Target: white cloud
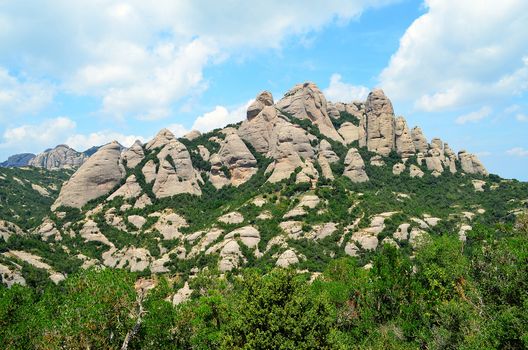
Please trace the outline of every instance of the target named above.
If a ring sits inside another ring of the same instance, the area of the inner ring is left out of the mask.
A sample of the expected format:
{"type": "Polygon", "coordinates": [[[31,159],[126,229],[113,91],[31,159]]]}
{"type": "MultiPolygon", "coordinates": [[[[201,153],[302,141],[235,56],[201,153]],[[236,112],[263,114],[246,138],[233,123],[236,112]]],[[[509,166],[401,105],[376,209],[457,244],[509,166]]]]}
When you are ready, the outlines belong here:
{"type": "Polygon", "coordinates": [[[389,64],[380,75],[381,85],[393,99],[412,101],[417,109],[428,111],[454,107],[522,93],[528,89],[528,24],[528,2],[521,0],[507,0],[499,2],[492,0],[470,1],[448,0],[425,0],[426,13],[414,21],[400,40],[399,50],[391,57],[389,64]]]}
{"type": "Polygon", "coordinates": [[[333,74],[330,79],[330,83],[328,87],[323,91],[328,100],[335,102],[349,102],[358,100],[361,101],[365,100],[368,96],[369,90],[367,87],[361,86],[357,86],[343,82],[341,75],[337,74],[333,74]]]}
{"type": "Polygon", "coordinates": [[[525,149],[521,147],[516,147],[506,151],[506,155],[507,154],[511,156],[526,157],[528,157],[528,150],[525,149]]]}
{"type": "Polygon", "coordinates": [[[528,122],[528,115],[519,113],[519,114],[516,115],[516,120],[522,122],[528,122]]]}
{"type": "Polygon", "coordinates": [[[460,116],[455,120],[456,123],[461,125],[469,122],[474,123],[478,122],[487,117],[491,114],[492,110],[489,106],[485,106],[480,109],[476,111],[460,116]]]}
{"type": "Polygon", "coordinates": [[[4,149],[21,150],[35,150],[47,148],[62,141],[67,134],[71,133],[76,128],[76,123],[67,117],[59,117],[52,119],[44,120],[42,123],[34,125],[28,124],[12,128],[6,129],[3,134],[3,139],[0,148],[4,149]]]}
{"type": "Polygon", "coordinates": [[[181,124],[172,124],[167,127],[176,137],[181,137],[188,133],[190,131],[181,124]]]}
{"type": "Polygon", "coordinates": [[[233,1],[221,2],[211,0],[195,1],[158,0],[155,5],[141,0],[116,0],[106,1],[80,0],[74,1],[58,0],[47,6],[36,6],[32,3],[4,2],[0,5],[0,62],[18,62],[14,68],[26,71],[31,76],[45,76],[57,83],[62,91],[97,97],[101,100],[101,112],[119,118],[133,117],[146,120],[160,119],[168,116],[178,101],[201,93],[207,86],[207,80],[203,75],[205,67],[252,48],[259,50],[279,48],[292,36],[307,37],[330,23],[344,23],[359,16],[366,8],[381,6],[398,0],[372,0],[286,1],[272,0],[264,2],[233,1]],[[46,23],[42,27],[34,23],[46,23]]]}
{"type": "Polygon", "coordinates": [[[217,128],[221,128],[227,125],[227,124],[236,123],[245,119],[248,106],[254,101],[252,99],[245,104],[237,107],[231,110],[223,106],[216,106],[215,109],[202,115],[202,116],[197,117],[191,129],[202,131],[200,132],[207,132],[217,128]]]}
{"type": "Polygon", "coordinates": [[[13,114],[32,113],[37,112],[47,105],[52,101],[54,93],[54,88],[49,84],[41,82],[29,81],[22,81],[16,77],[11,75],[5,68],[0,67],[0,119],[13,116],[13,114]]]}
{"type": "Polygon", "coordinates": [[[118,141],[122,145],[126,147],[130,147],[137,139],[144,143],[148,140],[142,136],[132,135],[125,135],[117,132],[109,131],[101,131],[88,134],[76,134],[67,138],[65,143],[71,147],[79,151],[83,151],[93,146],[100,146],[108,143],[114,141],[118,141]]]}

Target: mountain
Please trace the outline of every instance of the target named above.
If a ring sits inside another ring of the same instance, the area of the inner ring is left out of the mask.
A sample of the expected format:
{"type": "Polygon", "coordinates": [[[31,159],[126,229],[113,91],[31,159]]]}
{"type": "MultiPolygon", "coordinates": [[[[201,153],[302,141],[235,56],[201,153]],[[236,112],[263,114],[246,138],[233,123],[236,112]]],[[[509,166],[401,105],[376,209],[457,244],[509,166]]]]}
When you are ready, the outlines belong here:
{"type": "Polygon", "coordinates": [[[23,154],[18,154],[10,156],[7,160],[1,163],[0,162],[0,167],[21,167],[28,166],[31,160],[35,158],[36,155],[31,153],[21,153],[23,154]]]}
{"type": "MultiPolygon", "coordinates": [[[[419,127],[409,128],[404,117],[396,117],[391,102],[381,89],[372,90],[365,102],[329,102],[314,83],[297,84],[278,101],[266,90],[255,97],[243,122],[205,133],[193,132],[179,139],[165,128],[146,144],[137,141],[127,150],[115,141],[101,147],[74,172],[37,169],[7,169],[0,179],[10,184],[1,195],[8,199],[0,214],[0,273],[3,283],[11,286],[21,284],[56,291],[49,282],[57,283],[65,297],[52,304],[64,319],[48,329],[63,329],[74,309],[90,311],[93,304],[108,305],[108,319],[99,315],[87,321],[87,332],[99,318],[106,320],[97,327],[110,327],[120,342],[132,336],[136,348],[192,347],[219,348],[220,337],[224,348],[240,348],[250,339],[275,339],[277,329],[290,329],[281,336],[303,335],[296,345],[314,338],[321,342],[306,348],[332,348],[329,333],[337,344],[350,344],[361,338],[373,348],[407,348],[394,345],[406,343],[411,348],[445,348],[444,344],[460,344],[462,338],[460,322],[480,335],[481,326],[493,332],[498,326],[493,322],[498,290],[512,291],[503,309],[522,314],[522,297],[526,243],[523,219],[528,208],[528,184],[490,174],[476,156],[464,150],[456,152],[438,137],[428,140],[419,127]],[[127,333],[122,326],[109,326],[121,306],[127,310],[119,317],[144,323],[139,333],[127,333]],[[319,326],[327,331],[312,335],[319,326]],[[142,307],[149,310],[142,319],[142,307]],[[37,216],[31,208],[40,208],[37,216]]],[[[58,344],[76,344],[83,339],[99,339],[96,333],[78,339],[67,334],[85,334],[83,330],[44,331],[45,344],[56,335],[58,344]]],[[[76,155],[63,146],[61,152],[48,151],[45,164],[54,164],[54,153],[76,155]]],[[[503,316],[523,324],[518,317],[506,312],[503,316]]],[[[105,345],[110,337],[92,348],[117,347],[105,345]]]]}
{"type": "Polygon", "coordinates": [[[46,150],[38,155],[29,162],[29,165],[50,170],[63,169],[74,169],[79,167],[89,156],[83,153],[77,151],[66,145],[59,145],[54,148],[46,150]]]}

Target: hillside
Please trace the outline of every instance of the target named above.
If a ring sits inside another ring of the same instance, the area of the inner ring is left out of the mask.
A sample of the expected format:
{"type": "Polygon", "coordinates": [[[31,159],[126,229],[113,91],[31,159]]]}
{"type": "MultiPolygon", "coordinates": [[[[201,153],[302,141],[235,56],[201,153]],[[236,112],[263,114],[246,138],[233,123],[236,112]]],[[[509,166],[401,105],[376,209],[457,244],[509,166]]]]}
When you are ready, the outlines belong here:
{"type": "MultiPolygon", "coordinates": [[[[116,142],[103,146],[87,159],[60,189],[61,183],[72,173],[27,169],[2,169],[2,198],[10,205],[2,206],[1,218],[19,225],[0,241],[0,264],[3,282],[10,285],[19,283],[41,288],[52,281],[72,290],[86,282],[84,278],[123,279],[124,293],[135,293],[130,287],[137,276],[148,277],[152,287],[161,288],[162,275],[171,282],[160,293],[177,305],[192,297],[207,306],[205,290],[229,289],[227,304],[239,298],[249,303],[251,293],[273,294],[274,284],[288,288],[296,295],[307,288],[317,295],[317,288],[330,289],[333,280],[348,292],[344,300],[357,291],[359,278],[368,290],[370,279],[381,279],[394,289],[410,287],[415,282],[412,271],[434,263],[442,264],[455,257],[452,269],[436,271],[451,293],[455,288],[444,274],[457,274],[458,262],[465,270],[473,261],[464,253],[473,254],[486,235],[521,235],[514,225],[528,208],[528,184],[489,174],[477,157],[463,150],[456,152],[437,137],[428,141],[419,127],[410,129],[403,117],[396,117],[391,103],[381,90],[373,90],[366,101],[350,103],[330,103],[313,83],[298,84],[276,103],[269,92],[262,92],[248,109],[246,121],[204,134],[195,132],[178,139],[168,130],[163,130],[146,145],[137,142],[126,151],[116,142]],[[104,272],[102,277],[93,271],[77,276],[71,281],[68,275],[99,265],[133,272],[104,272]],[[274,267],[289,267],[305,278],[297,284],[295,274],[274,271],[274,267]],[[315,280],[322,272],[326,277],[308,288],[305,280],[315,280]],[[350,276],[337,275],[336,268],[350,269],[350,276]],[[235,287],[240,274],[249,285],[235,287]],[[228,283],[223,287],[203,286],[199,283],[228,283]],[[393,280],[399,273],[405,280],[393,280]]],[[[232,323],[224,347],[240,346],[246,342],[234,335],[243,332],[232,323]]],[[[392,309],[383,314],[369,303],[369,310],[386,321],[397,312],[392,309]]],[[[327,312],[316,298],[308,300],[306,308],[327,312]]],[[[522,267],[527,255],[518,253],[515,264],[522,267]]],[[[310,347],[333,347],[328,343],[315,343],[310,347]]],[[[305,309],[294,304],[291,313],[305,309]]],[[[406,294],[405,299],[412,305],[412,296],[406,294]]],[[[424,305],[430,302],[421,291],[424,305]]],[[[397,303],[385,300],[391,308],[397,303]]]]}

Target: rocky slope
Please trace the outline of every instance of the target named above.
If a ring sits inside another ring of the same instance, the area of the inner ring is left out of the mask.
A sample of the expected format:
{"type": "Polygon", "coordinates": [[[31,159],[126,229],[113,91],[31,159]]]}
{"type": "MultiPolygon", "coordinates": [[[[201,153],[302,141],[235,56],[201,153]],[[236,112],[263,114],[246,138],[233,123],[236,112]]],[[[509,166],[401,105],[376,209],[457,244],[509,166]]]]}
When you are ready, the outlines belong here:
{"type": "MultiPolygon", "coordinates": [[[[528,184],[505,180],[489,174],[476,156],[465,151],[455,152],[439,138],[427,140],[419,127],[410,128],[403,117],[396,117],[390,100],[379,89],[371,92],[366,101],[350,103],[329,102],[314,83],[298,84],[276,103],[269,92],[261,92],[247,110],[247,119],[238,124],[204,134],[194,131],[179,140],[166,128],[144,146],[139,141],[124,151],[118,143],[107,144],[89,158],[63,186],[48,218],[20,239],[32,247],[32,263],[40,256],[49,267],[45,273],[51,278],[58,278],[57,273],[68,274],[63,263],[86,268],[94,264],[155,273],[178,273],[186,278],[205,268],[226,272],[245,266],[290,266],[316,273],[331,259],[347,255],[357,256],[363,264],[369,264],[369,254],[384,244],[391,244],[411,252],[426,236],[443,233],[452,234],[464,241],[475,223],[509,221],[528,206],[528,184]],[[29,244],[36,240],[45,244],[29,244]]],[[[9,240],[2,245],[4,264],[21,262],[20,244],[16,245],[9,240]]],[[[6,228],[11,237],[20,237],[16,229],[6,228]]],[[[7,282],[17,280],[15,273],[7,282]]]]}

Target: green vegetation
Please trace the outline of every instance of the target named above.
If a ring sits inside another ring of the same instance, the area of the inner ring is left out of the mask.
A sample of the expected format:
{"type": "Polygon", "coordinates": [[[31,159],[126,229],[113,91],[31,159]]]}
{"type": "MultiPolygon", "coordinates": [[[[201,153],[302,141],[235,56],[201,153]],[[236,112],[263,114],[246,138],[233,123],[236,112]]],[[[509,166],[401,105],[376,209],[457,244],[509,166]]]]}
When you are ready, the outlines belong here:
{"type": "Polygon", "coordinates": [[[441,349],[521,349],[528,345],[528,234],[521,218],[517,225],[482,226],[472,231],[465,245],[449,234],[434,237],[420,247],[413,258],[401,250],[386,246],[372,256],[372,269],[361,268],[353,257],[330,260],[321,276],[309,283],[308,276],[291,270],[277,269],[270,270],[250,269],[220,277],[213,271],[201,273],[189,281],[193,291],[191,300],[174,307],[166,300],[182,285],[175,280],[162,277],[155,280],[157,286],[145,295],[133,287],[138,275],[120,270],[88,270],[72,276],[57,286],[50,285],[40,292],[26,286],[0,287],[0,339],[4,349],[37,348],[53,349],[120,348],[128,334],[130,349],[441,349]]]}
{"type": "Polygon", "coordinates": [[[16,224],[23,229],[27,229],[32,228],[40,224],[43,218],[50,212],[49,208],[55,200],[64,181],[66,181],[72,174],[72,170],[64,170],[50,171],[38,168],[26,167],[28,168],[0,168],[0,220],[6,220],[16,224]],[[35,189],[35,185],[39,186],[47,191],[48,195],[42,194],[35,189]]]}

